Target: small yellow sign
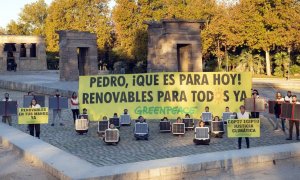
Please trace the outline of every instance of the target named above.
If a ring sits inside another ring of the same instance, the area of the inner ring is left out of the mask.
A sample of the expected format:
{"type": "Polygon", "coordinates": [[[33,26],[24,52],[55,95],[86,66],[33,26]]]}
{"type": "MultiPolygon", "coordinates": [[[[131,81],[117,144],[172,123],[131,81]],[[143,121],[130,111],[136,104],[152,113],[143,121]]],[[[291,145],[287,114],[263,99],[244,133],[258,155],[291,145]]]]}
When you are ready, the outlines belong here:
{"type": "Polygon", "coordinates": [[[44,108],[18,108],[18,124],[47,124],[48,122],[48,108],[46,107],[42,107],[44,108]]]}
{"type": "Polygon", "coordinates": [[[260,119],[229,119],[231,120],[227,120],[227,134],[229,138],[246,137],[260,137],[260,119]]]}

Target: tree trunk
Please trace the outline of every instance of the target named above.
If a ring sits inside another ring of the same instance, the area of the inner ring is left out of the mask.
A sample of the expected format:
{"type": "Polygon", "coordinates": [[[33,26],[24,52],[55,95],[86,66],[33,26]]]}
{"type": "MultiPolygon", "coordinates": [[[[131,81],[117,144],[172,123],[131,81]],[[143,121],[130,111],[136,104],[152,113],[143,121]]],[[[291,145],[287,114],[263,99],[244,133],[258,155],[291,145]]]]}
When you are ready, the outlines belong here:
{"type": "Polygon", "coordinates": [[[266,55],[266,68],[267,76],[271,76],[271,68],[270,60],[270,56],[269,52],[270,54],[269,50],[267,50],[265,51],[266,55]]]}
{"type": "Polygon", "coordinates": [[[218,52],[216,53],[218,53],[217,57],[218,65],[218,70],[220,70],[220,64],[221,64],[220,60],[221,62],[220,57],[220,43],[218,39],[217,44],[218,52]]]}

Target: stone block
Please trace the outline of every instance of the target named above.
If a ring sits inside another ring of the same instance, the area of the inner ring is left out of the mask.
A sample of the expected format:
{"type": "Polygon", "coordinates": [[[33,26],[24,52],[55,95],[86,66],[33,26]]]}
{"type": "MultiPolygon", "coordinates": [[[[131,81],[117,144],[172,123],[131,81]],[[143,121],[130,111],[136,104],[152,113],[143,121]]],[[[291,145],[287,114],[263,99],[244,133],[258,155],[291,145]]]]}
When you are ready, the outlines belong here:
{"type": "Polygon", "coordinates": [[[259,155],[258,157],[258,161],[259,163],[273,161],[274,159],[274,154],[270,154],[266,155],[259,155]]]}
{"type": "Polygon", "coordinates": [[[196,163],[198,164],[190,164],[182,165],[182,172],[184,173],[197,172],[202,170],[202,164],[200,163],[196,163]]]}
{"type": "Polygon", "coordinates": [[[163,176],[167,176],[171,174],[173,175],[177,174],[181,174],[182,172],[182,167],[180,166],[173,166],[175,167],[169,166],[171,167],[166,167],[160,168],[160,175],[163,176]]]}
{"type": "MultiPolygon", "coordinates": [[[[195,21],[171,20],[163,20],[160,22],[156,22],[148,23],[148,52],[151,52],[151,56],[148,55],[147,59],[148,63],[154,62],[153,57],[156,57],[164,59],[167,61],[177,61],[179,52],[178,54],[177,44],[197,44],[196,46],[191,48],[189,54],[190,52],[190,57],[187,63],[190,64],[198,63],[198,61],[201,61],[201,65],[192,66],[194,67],[191,71],[197,72],[202,71],[202,56],[201,49],[200,24],[204,22],[195,21]],[[199,52],[201,52],[196,56],[193,55],[199,52]]],[[[165,69],[169,71],[177,71],[182,68],[180,68],[177,66],[170,66],[167,64],[165,69]]],[[[159,71],[162,69],[159,67],[152,67],[151,71],[159,71]]]]}
{"type": "Polygon", "coordinates": [[[274,156],[274,160],[287,159],[288,159],[292,157],[291,152],[278,152],[280,153],[275,153],[274,156]]]}
{"type": "Polygon", "coordinates": [[[222,165],[221,161],[212,161],[210,162],[206,162],[202,164],[202,170],[217,169],[221,168],[222,166],[222,165]]]}

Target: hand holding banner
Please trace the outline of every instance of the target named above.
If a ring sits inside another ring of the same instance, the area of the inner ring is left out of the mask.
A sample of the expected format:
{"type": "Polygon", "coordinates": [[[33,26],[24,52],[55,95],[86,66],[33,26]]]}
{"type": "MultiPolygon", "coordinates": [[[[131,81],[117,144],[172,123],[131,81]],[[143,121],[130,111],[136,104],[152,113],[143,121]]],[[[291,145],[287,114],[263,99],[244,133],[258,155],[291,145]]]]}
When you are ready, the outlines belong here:
{"type": "Polygon", "coordinates": [[[47,124],[48,122],[48,108],[44,107],[42,108],[18,108],[18,124],[47,124]]]}
{"type": "Polygon", "coordinates": [[[246,137],[260,137],[260,119],[230,119],[228,120],[227,121],[227,134],[229,138],[246,137]]]}

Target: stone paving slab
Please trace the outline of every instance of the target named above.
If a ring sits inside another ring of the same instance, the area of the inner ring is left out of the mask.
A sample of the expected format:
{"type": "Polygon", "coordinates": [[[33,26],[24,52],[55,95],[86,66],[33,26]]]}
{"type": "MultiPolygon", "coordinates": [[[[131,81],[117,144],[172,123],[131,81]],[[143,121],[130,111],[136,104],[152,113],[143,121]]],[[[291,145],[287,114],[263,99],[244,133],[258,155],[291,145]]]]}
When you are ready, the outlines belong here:
{"type": "Polygon", "coordinates": [[[7,125],[0,123],[0,135],[1,143],[7,146],[13,146],[14,149],[23,153],[26,160],[34,161],[50,173],[55,176],[61,179],[147,179],[180,179],[189,176],[190,173],[201,172],[201,171],[229,169],[236,167],[244,166],[250,164],[269,162],[282,159],[288,159],[300,156],[300,143],[295,143],[284,145],[278,145],[259,147],[240,150],[233,150],[220,152],[197,154],[188,156],[146,161],[116,165],[112,166],[97,167],[75,156],[65,152],[49,144],[28,135],[7,125]]]}
{"type": "MultiPolygon", "coordinates": [[[[63,110],[64,127],[57,125],[53,127],[48,124],[44,125],[41,125],[41,139],[46,142],[61,149],[85,160],[98,167],[106,166],[152,160],[185,156],[210,152],[224,151],[237,149],[237,139],[231,138],[227,138],[225,134],[223,139],[212,138],[210,146],[195,146],[192,141],[194,135],[192,131],[188,131],[183,137],[174,136],[169,133],[160,133],[159,130],[157,121],[149,120],[150,130],[150,141],[136,141],[133,136],[133,126],[124,126],[120,128],[121,142],[116,146],[106,146],[97,134],[97,123],[91,123],[89,131],[87,135],[79,135],[75,132],[71,112],[70,110],[63,110]]],[[[261,133],[261,138],[251,138],[250,142],[252,147],[266,146],[280,144],[287,144],[297,141],[285,141],[286,134],[281,131],[277,132],[272,131],[274,127],[272,123],[274,117],[264,114],[264,116],[268,118],[262,118],[261,133]]],[[[14,99],[18,100],[19,105],[22,106],[22,98],[24,94],[23,92],[10,91],[11,97],[14,99]]],[[[259,89],[261,96],[267,96],[272,97],[274,93],[272,89],[259,89]]],[[[13,126],[27,133],[25,125],[18,125],[16,117],[13,117],[13,126]]],[[[0,94],[4,94],[7,90],[0,89],[0,94]]],[[[51,121],[52,115],[52,111],[49,116],[51,121]]],[[[243,148],[245,147],[245,143],[243,139],[243,148]]]]}

